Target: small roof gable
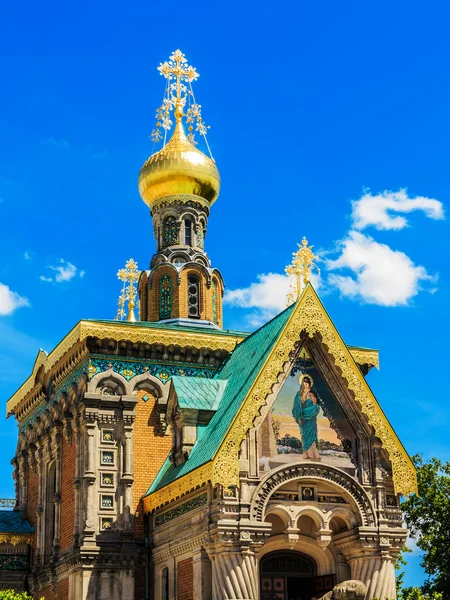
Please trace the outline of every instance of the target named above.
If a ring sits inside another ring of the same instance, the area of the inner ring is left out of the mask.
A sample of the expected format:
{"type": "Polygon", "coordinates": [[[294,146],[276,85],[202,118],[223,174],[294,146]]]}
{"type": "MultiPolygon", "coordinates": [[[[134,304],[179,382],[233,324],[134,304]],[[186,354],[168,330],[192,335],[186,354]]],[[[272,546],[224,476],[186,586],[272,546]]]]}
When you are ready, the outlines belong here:
{"type": "Polygon", "coordinates": [[[172,376],[171,380],[171,384],[175,390],[177,397],[179,406],[183,408],[212,411],[216,411],[222,398],[225,388],[227,384],[227,380],[220,379],[209,379],[196,377],[182,376],[172,376]]]}
{"type": "Polygon", "coordinates": [[[0,510],[0,533],[25,534],[33,533],[34,529],[27,520],[22,520],[18,511],[12,510],[0,510]]]}
{"type": "MultiPolygon", "coordinates": [[[[280,314],[244,340],[238,345],[226,362],[222,370],[216,378],[218,381],[227,382],[222,398],[215,414],[205,429],[205,431],[192,450],[188,460],[179,466],[175,466],[167,460],[147,493],[151,494],[202,465],[212,460],[225,434],[229,428],[250,388],[294,309],[293,304],[280,314]]],[[[187,378],[177,377],[178,380],[187,378]]]]}

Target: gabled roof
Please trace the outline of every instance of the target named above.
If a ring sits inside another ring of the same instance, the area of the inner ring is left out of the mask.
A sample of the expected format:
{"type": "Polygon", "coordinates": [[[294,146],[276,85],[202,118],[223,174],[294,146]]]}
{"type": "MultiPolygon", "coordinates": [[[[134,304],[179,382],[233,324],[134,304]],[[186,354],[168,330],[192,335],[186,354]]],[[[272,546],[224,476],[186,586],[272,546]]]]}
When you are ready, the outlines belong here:
{"type": "Polygon", "coordinates": [[[178,403],[181,408],[214,411],[218,408],[227,384],[227,380],[219,379],[209,379],[196,377],[182,376],[172,376],[171,383],[174,388],[177,395],[178,403]]]}
{"type": "Polygon", "coordinates": [[[218,378],[229,380],[218,409],[194,447],[186,462],[176,467],[167,460],[144,499],[145,510],[151,510],[209,481],[228,487],[239,485],[239,471],[238,456],[241,443],[259,413],[285,365],[291,358],[295,343],[299,341],[302,333],[311,337],[318,334],[341,373],[348,383],[348,387],[389,454],[392,465],[395,491],[406,495],[417,491],[416,473],[411,460],[391,426],[352,356],[350,349],[346,346],[311,285],[308,284],[297,302],[240,343],[228,359],[218,378]]]}
{"type": "Polygon", "coordinates": [[[203,435],[193,448],[187,461],[179,466],[175,466],[167,460],[149,490],[147,494],[151,494],[181,477],[193,471],[202,465],[212,460],[225,434],[229,428],[250,388],[282,330],[294,309],[293,304],[280,314],[240,343],[228,359],[217,378],[220,381],[227,381],[222,399],[215,414],[207,426],[203,435]]]}
{"type": "Polygon", "coordinates": [[[22,520],[18,511],[12,510],[0,510],[0,533],[26,534],[33,533],[34,529],[26,520],[22,520]]]}

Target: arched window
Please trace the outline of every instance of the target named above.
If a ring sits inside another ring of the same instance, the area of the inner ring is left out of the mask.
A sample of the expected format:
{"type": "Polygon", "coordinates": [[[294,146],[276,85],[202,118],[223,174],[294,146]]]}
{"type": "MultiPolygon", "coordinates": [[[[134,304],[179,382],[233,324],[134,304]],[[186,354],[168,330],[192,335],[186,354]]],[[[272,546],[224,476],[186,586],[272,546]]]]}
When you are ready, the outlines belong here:
{"type": "Polygon", "coordinates": [[[57,479],[56,461],[53,461],[49,466],[47,472],[46,498],[45,507],[45,553],[48,557],[52,551],[55,534],[56,518],[56,507],[57,479]]]}
{"type": "Polygon", "coordinates": [[[163,246],[166,247],[173,245],[178,244],[178,234],[176,220],[174,216],[169,216],[164,220],[163,237],[163,246]]]}
{"type": "Polygon", "coordinates": [[[185,219],[184,223],[185,225],[185,244],[189,246],[193,245],[192,244],[192,224],[190,219],[185,219]]]}
{"type": "Polygon", "coordinates": [[[172,307],[172,281],[170,276],[166,274],[160,278],[160,319],[167,319],[171,317],[172,307]]]}
{"type": "Polygon", "coordinates": [[[188,317],[200,317],[199,304],[199,286],[198,277],[193,274],[188,274],[188,317]]]}
{"type": "Polygon", "coordinates": [[[161,600],[169,600],[169,572],[167,567],[166,567],[162,570],[161,577],[161,600]]]}
{"type": "Polygon", "coordinates": [[[213,322],[217,324],[218,322],[218,316],[217,295],[217,285],[216,280],[213,280],[212,289],[212,306],[213,322]]]}

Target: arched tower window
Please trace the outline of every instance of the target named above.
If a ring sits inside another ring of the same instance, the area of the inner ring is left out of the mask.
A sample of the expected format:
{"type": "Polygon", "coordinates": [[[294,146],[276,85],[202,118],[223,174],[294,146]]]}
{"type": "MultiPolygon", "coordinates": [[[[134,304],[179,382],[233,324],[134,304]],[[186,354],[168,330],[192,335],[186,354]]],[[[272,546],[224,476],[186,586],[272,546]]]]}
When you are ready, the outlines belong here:
{"type": "Polygon", "coordinates": [[[192,244],[192,223],[190,219],[185,219],[184,223],[185,227],[185,235],[184,233],[185,239],[185,244],[189,246],[193,245],[192,244]]]}
{"type": "Polygon", "coordinates": [[[176,220],[174,216],[169,216],[164,220],[163,235],[163,246],[166,247],[173,245],[178,244],[178,233],[176,220]]]}
{"type": "Polygon", "coordinates": [[[199,304],[199,284],[198,277],[193,274],[188,274],[188,317],[200,317],[199,304]]]}
{"type": "Polygon", "coordinates": [[[213,322],[217,324],[218,322],[218,315],[217,294],[217,285],[216,280],[213,280],[212,287],[212,308],[213,322]]]}
{"type": "Polygon", "coordinates": [[[172,309],[172,281],[170,276],[166,274],[160,278],[160,319],[167,319],[171,317],[172,309]]]}

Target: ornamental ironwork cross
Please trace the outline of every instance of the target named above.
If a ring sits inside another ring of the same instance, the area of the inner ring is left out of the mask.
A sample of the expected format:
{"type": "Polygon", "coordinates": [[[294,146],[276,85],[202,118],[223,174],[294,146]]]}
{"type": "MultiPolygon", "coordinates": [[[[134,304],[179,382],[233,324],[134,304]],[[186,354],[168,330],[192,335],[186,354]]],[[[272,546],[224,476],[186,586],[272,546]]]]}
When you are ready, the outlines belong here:
{"type": "Polygon", "coordinates": [[[184,81],[191,82],[197,79],[199,75],[195,68],[187,64],[187,60],[184,54],[178,49],[169,57],[169,61],[160,64],[158,70],[166,79],[171,80],[172,78],[176,78],[176,100],[181,101],[181,91],[182,93],[181,82],[184,81]]]}
{"type": "Polygon", "coordinates": [[[125,268],[121,269],[117,272],[117,276],[124,284],[119,301],[119,306],[118,317],[120,312],[122,317],[124,316],[125,312],[123,306],[126,298],[128,302],[128,312],[126,320],[130,322],[136,322],[137,320],[134,310],[136,297],[136,293],[135,282],[139,279],[140,273],[138,266],[134,259],[130,258],[128,262],[125,264],[125,268]]]}
{"type": "Polygon", "coordinates": [[[312,251],[313,246],[308,246],[308,240],[303,236],[302,245],[298,244],[299,249],[293,253],[293,259],[292,264],[285,268],[287,274],[295,277],[294,282],[291,283],[290,291],[287,296],[287,300],[288,306],[297,300],[306,285],[310,280],[310,274],[315,267],[320,275],[320,270],[314,262],[314,260],[318,258],[312,251]]]}

